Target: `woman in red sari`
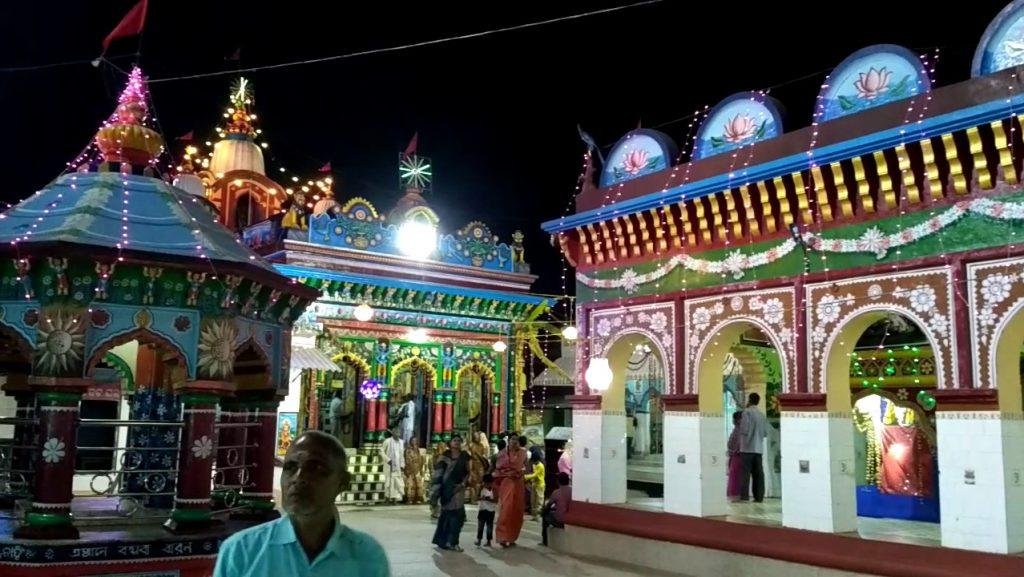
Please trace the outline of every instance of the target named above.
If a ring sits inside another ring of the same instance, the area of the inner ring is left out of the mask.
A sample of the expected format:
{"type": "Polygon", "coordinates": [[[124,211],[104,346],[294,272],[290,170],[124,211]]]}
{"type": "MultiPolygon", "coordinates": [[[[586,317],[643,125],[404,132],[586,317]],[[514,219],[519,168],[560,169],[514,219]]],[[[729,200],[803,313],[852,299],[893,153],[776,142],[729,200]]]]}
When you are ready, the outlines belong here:
{"type": "Polygon", "coordinates": [[[521,447],[519,438],[513,435],[508,438],[508,446],[498,456],[494,475],[495,482],[499,483],[497,490],[500,510],[496,526],[496,538],[501,547],[509,547],[514,545],[518,538],[524,521],[525,495],[524,473],[527,460],[527,452],[521,447]]]}

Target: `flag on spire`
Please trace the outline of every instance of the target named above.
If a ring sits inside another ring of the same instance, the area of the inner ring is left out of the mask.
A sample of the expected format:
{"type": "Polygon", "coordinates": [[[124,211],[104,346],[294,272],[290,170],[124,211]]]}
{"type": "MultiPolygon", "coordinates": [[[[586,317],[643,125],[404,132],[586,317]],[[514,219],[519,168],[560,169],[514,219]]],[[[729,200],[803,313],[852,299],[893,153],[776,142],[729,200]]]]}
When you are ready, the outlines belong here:
{"type": "Polygon", "coordinates": [[[122,19],[116,27],[107,35],[102,44],[103,48],[103,54],[105,54],[111,42],[117,39],[135,36],[141,34],[143,30],[147,9],[148,0],[140,0],[122,19]]]}
{"type": "Polygon", "coordinates": [[[176,140],[186,142],[192,142],[194,138],[194,131],[189,131],[189,132],[183,135],[176,138],[176,140]]]}
{"type": "Polygon", "coordinates": [[[332,171],[331,162],[329,161],[319,168],[319,172],[322,173],[329,173],[332,171]]]}
{"type": "Polygon", "coordinates": [[[403,158],[407,158],[416,154],[418,143],[418,132],[416,132],[411,139],[406,148],[403,154],[403,158]]]}

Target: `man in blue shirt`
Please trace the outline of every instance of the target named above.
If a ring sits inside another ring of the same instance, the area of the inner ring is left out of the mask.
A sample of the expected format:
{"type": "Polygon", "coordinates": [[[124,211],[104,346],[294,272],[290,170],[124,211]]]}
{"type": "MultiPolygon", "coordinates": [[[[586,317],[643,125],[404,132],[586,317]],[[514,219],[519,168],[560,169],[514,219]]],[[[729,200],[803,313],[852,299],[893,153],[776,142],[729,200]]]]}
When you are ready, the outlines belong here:
{"type": "Polygon", "coordinates": [[[213,577],[309,577],[350,575],[354,577],[390,577],[389,562],[381,545],[372,536],[346,527],[340,523],[335,503],[336,496],[347,487],[349,480],[344,449],[337,438],[319,431],[309,431],[298,437],[286,453],[281,480],[281,493],[286,516],[245,530],[230,537],[221,545],[213,577]]]}
{"type": "Polygon", "coordinates": [[[765,489],[763,464],[762,457],[764,450],[764,440],[767,435],[768,423],[765,415],[758,407],[760,400],[760,395],[755,392],[748,396],[748,406],[743,410],[740,426],[740,446],[739,453],[742,465],[741,483],[739,501],[749,501],[750,493],[751,477],[753,481],[754,500],[759,503],[763,501],[765,489]]]}

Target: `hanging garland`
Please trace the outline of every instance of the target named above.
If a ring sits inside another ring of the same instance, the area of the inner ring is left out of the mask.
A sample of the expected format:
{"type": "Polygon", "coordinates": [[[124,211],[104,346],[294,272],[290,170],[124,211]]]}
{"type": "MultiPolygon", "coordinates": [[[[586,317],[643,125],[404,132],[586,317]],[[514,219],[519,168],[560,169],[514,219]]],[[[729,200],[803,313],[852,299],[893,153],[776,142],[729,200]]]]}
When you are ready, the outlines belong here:
{"type": "MultiPolygon", "coordinates": [[[[883,259],[890,250],[915,242],[949,227],[968,213],[972,213],[999,220],[1024,220],[1024,202],[1002,202],[983,198],[957,203],[944,212],[896,233],[886,234],[877,227],[868,228],[860,237],[853,239],[827,239],[808,231],[801,236],[810,249],[820,252],[843,253],[870,252],[875,254],[877,259],[883,259]]],[[[602,279],[577,273],[576,277],[579,282],[590,288],[605,289],[621,289],[628,293],[633,293],[642,285],[661,279],[678,267],[701,273],[712,274],[730,273],[735,280],[741,279],[748,270],[775,262],[791,253],[798,245],[793,239],[787,239],[775,247],[758,253],[745,254],[738,250],[732,251],[725,259],[717,261],[704,260],[685,255],[676,255],[658,267],[644,274],[638,274],[633,268],[627,268],[618,278],[602,279]]]]}

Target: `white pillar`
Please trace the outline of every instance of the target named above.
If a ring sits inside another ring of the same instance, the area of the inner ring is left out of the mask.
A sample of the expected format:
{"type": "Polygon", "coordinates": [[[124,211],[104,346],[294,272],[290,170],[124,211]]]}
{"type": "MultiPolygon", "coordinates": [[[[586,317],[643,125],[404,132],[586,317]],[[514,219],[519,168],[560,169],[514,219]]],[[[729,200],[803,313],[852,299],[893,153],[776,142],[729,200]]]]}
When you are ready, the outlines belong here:
{"type": "Polygon", "coordinates": [[[727,475],[727,466],[725,424],[724,415],[686,411],[665,411],[664,419],[664,512],[703,517],[727,515],[729,510],[726,495],[727,475]]]}
{"type": "Polygon", "coordinates": [[[1024,422],[1019,415],[1001,414],[997,411],[941,411],[936,413],[938,444],[941,538],[943,546],[997,553],[1018,553],[1024,551],[1024,422]]]}
{"type": "Polygon", "coordinates": [[[833,533],[853,532],[857,530],[853,424],[851,415],[846,414],[839,416],[822,411],[783,411],[781,415],[782,495],[783,525],[787,527],[833,533]]]}
{"type": "Polygon", "coordinates": [[[624,503],[626,499],[626,425],[624,412],[618,411],[602,411],[598,409],[573,409],[573,500],[606,504],[624,503]]]}

